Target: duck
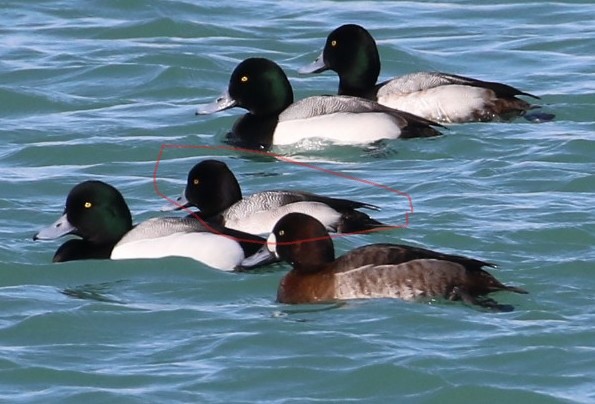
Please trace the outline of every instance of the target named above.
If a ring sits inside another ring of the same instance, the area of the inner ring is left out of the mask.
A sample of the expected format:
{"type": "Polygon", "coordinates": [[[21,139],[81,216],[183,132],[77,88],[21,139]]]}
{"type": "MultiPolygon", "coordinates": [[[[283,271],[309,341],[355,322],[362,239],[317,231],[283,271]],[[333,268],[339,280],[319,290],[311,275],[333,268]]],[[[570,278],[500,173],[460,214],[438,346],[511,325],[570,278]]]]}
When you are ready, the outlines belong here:
{"type": "MultiPolygon", "coordinates": [[[[381,63],[375,40],[365,28],[356,24],[346,24],[337,28],[329,34],[322,52],[314,62],[299,69],[297,73],[304,74],[320,73],[330,69],[339,75],[339,85],[338,94],[362,97],[399,110],[408,112],[435,122],[448,123],[507,121],[526,114],[529,109],[539,108],[516,96],[524,96],[537,99],[540,98],[503,83],[484,81],[463,76],[439,72],[417,72],[394,78],[377,84],[381,63]]],[[[542,114],[538,119],[547,120],[554,119],[552,114],[542,114]]]]}
{"type": "Polygon", "coordinates": [[[115,187],[102,181],[88,180],[75,185],[68,194],[63,215],[51,225],[39,231],[32,239],[37,240],[50,240],[69,235],[79,236],[80,238],[68,240],[58,248],[53,257],[52,262],[63,262],[90,259],[111,259],[116,260],[142,258],[151,259],[172,256],[188,257],[219,270],[232,271],[245,258],[255,253],[266,242],[263,238],[229,229],[192,218],[153,218],[134,225],[131,213],[123,196],[115,187]]]}
{"type": "MultiPolygon", "coordinates": [[[[408,301],[435,299],[458,301],[496,311],[512,311],[513,307],[498,303],[487,295],[494,292],[505,291],[526,294],[526,290],[517,287],[504,285],[482,267],[494,267],[494,264],[462,256],[446,254],[423,248],[397,244],[371,244],[354,249],[336,259],[332,241],[324,226],[313,217],[300,213],[289,213],[278,221],[262,249],[291,265],[291,270],[281,279],[277,294],[278,302],[288,304],[328,303],[353,299],[386,298],[396,298],[408,301]]],[[[242,266],[247,268],[258,262],[259,253],[242,261],[242,266]]]]}
{"type": "Polygon", "coordinates": [[[234,70],[231,76],[227,91],[213,102],[199,106],[195,114],[200,115],[210,114],[235,107],[245,108],[248,112],[235,122],[228,136],[229,143],[249,149],[268,150],[274,145],[288,145],[314,138],[342,145],[358,145],[372,143],[385,139],[440,136],[439,131],[433,127],[441,125],[408,113],[391,109],[376,102],[356,97],[331,95],[308,97],[294,103],[293,89],[286,75],[279,65],[267,58],[248,58],[240,63],[234,70]]]}
{"type": "Polygon", "coordinates": [[[240,185],[234,174],[224,161],[213,159],[207,159],[196,163],[188,173],[186,185],[181,197],[176,200],[176,204],[165,206],[162,210],[178,210],[184,208],[195,207],[200,210],[199,215],[205,220],[232,229],[256,235],[269,234],[278,220],[286,214],[292,212],[308,213],[324,223],[326,231],[346,233],[366,232],[390,227],[357,210],[361,208],[375,210],[380,210],[377,206],[361,202],[324,196],[307,192],[292,190],[270,190],[259,192],[243,197],[240,185]]]}

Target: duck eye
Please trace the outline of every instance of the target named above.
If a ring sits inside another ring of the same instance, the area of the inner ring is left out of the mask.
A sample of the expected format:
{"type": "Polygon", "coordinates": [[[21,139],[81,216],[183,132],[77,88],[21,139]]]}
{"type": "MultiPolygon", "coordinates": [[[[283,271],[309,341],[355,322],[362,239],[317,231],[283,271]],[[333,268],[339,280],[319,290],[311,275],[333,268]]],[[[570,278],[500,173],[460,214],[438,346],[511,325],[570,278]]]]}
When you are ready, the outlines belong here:
{"type": "Polygon", "coordinates": [[[284,230],[281,230],[278,232],[280,236],[284,236],[285,233],[284,230]]]}
{"type": "Polygon", "coordinates": [[[91,208],[93,206],[91,202],[85,202],[84,205],[85,208],[91,208]]]}
{"type": "Polygon", "coordinates": [[[200,183],[199,179],[194,179],[193,182],[194,185],[198,185],[200,183]]]}
{"type": "Polygon", "coordinates": [[[331,42],[331,46],[334,47],[336,47],[337,43],[337,42],[336,40],[332,40],[331,42]]]}
{"type": "Polygon", "coordinates": [[[248,81],[248,76],[242,76],[240,79],[240,81],[244,83],[248,81]]]}

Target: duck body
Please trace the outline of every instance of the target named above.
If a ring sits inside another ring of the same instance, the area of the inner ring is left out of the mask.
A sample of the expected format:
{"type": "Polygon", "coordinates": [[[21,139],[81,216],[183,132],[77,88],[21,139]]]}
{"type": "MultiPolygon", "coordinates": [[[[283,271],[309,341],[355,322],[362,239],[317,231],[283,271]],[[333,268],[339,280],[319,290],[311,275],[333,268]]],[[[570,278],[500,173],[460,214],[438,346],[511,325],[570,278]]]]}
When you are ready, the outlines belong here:
{"type": "Polygon", "coordinates": [[[227,92],[220,97],[213,103],[199,107],[197,114],[208,114],[234,107],[241,107],[249,111],[236,121],[229,136],[232,143],[249,148],[267,149],[274,145],[285,145],[297,143],[305,139],[319,138],[338,144],[364,144],[383,139],[388,139],[435,136],[441,133],[431,126],[440,126],[428,120],[381,105],[376,102],[349,96],[321,96],[309,97],[294,103],[292,88],[285,74],[279,66],[270,60],[261,58],[250,58],[239,64],[232,74],[227,92]]]}
{"type": "Polygon", "coordinates": [[[498,83],[481,81],[465,77],[435,72],[420,72],[406,75],[385,82],[375,87],[375,99],[380,103],[387,106],[409,112],[439,122],[447,123],[486,122],[497,120],[506,121],[525,114],[532,106],[527,102],[515,96],[522,95],[537,98],[530,94],[522,92],[512,87],[498,83]]]}
{"type": "MultiPolygon", "coordinates": [[[[222,212],[220,223],[226,227],[254,234],[262,234],[269,233],[277,221],[286,214],[294,212],[300,212],[309,214],[317,218],[324,223],[328,231],[345,233],[369,230],[376,227],[386,227],[381,223],[374,220],[364,213],[355,210],[355,207],[341,208],[347,200],[328,198],[324,198],[314,195],[292,191],[281,191],[265,191],[248,196],[222,212]],[[262,203],[275,201],[278,203],[262,203]],[[254,209],[250,213],[250,207],[254,209]]],[[[353,206],[359,207],[366,206],[355,202],[353,206]]]]}
{"type": "Polygon", "coordinates": [[[357,248],[335,259],[332,242],[325,230],[315,219],[299,213],[292,213],[282,218],[276,225],[267,242],[267,248],[281,259],[291,264],[293,268],[280,282],[277,296],[278,302],[291,304],[324,303],[340,300],[378,298],[396,298],[404,300],[433,299],[461,300],[467,303],[499,311],[508,311],[512,309],[509,305],[501,305],[485,295],[499,291],[508,291],[527,294],[525,290],[503,284],[482,268],[493,264],[462,256],[446,254],[426,249],[396,244],[375,244],[357,248]]]}
{"type": "Polygon", "coordinates": [[[469,272],[463,265],[448,261],[432,259],[418,259],[399,264],[369,264],[354,268],[338,268],[333,266],[332,271],[319,278],[310,274],[299,274],[293,271],[281,281],[278,293],[278,300],[283,303],[295,304],[306,303],[322,303],[340,300],[380,298],[396,298],[408,301],[423,299],[439,298],[449,300],[462,300],[468,303],[481,305],[488,302],[476,299],[473,295],[484,295],[494,291],[507,289],[502,287],[491,290],[485,285],[493,282],[495,278],[485,271],[469,272]]]}
{"type": "Polygon", "coordinates": [[[307,192],[287,190],[272,190],[255,193],[243,198],[240,186],[234,174],[225,163],[217,160],[203,160],[195,165],[189,172],[183,196],[178,200],[178,204],[185,207],[194,206],[200,210],[200,215],[211,223],[216,223],[227,228],[253,234],[269,234],[280,217],[292,212],[302,212],[313,216],[323,223],[326,229],[333,232],[359,232],[387,226],[356,209],[364,208],[378,210],[375,206],[360,202],[337,198],[328,197],[307,192]]]}
{"type": "Polygon", "coordinates": [[[150,219],[140,223],[128,232],[113,248],[109,258],[117,260],[142,258],[153,259],[176,256],[189,258],[203,263],[213,268],[227,271],[234,270],[238,264],[246,257],[252,254],[263,244],[264,240],[249,234],[231,231],[223,227],[203,222],[192,217],[180,218],[168,217],[150,219]]]}
{"type": "Polygon", "coordinates": [[[210,225],[195,219],[183,218],[158,218],[150,219],[134,226],[129,209],[121,193],[115,187],[100,181],[85,181],[74,187],[68,195],[64,214],[55,223],[36,234],[33,240],[47,240],[69,235],[78,236],[82,239],[70,239],[58,248],[53,258],[53,262],[62,262],[87,259],[127,259],[144,258],[149,259],[173,256],[188,257],[220,270],[232,270],[246,257],[257,251],[265,240],[259,237],[231,230],[215,224],[210,225]]]}
{"type": "Polygon", "coordinates": [[[371,143],[384,139],[425,137],[432,137],[441,134],[431,126],[437,126],[435,123],[411,114],[385,107],[375,102],[358,97],[346,96],[313,96],[299,101],[283,111],[279,118],[279,122],[275,136],[275,144],[282,145],[292,144],[304,139],[313,138],[325,139],[337,144],[356,144],[371,143]]]}
{"type": "Polygon", "coordinates": [[[369,32],[359,25],[347,24],[338,28],[329,34],[321,55],[311,64],[300,69],[300,73],[318,73],[328,70],[334,70],[339,76],[339,94],[361,97],[376,101],[384,105],[419,116],[432,121],[445,123],[486,122],[496,120],[509,120],[524,114],[535,107],[517,96],[540,98],[503,83],[484,81],[462,76],[438,72],[419,72],[405,75],[377,84],[380,68],[380,60],[376,44],[369,32]]]}

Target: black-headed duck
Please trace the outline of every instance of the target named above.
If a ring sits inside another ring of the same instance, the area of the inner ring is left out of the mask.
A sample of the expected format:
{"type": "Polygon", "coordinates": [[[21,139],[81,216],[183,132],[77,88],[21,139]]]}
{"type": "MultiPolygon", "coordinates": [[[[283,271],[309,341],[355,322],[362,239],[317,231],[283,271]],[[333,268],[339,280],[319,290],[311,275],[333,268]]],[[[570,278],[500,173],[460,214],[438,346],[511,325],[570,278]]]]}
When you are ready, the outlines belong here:
{"type": "Polygon", "coordinates": [[[131,213],[122,194],[114,187],[104,182],[91,180],[76,185],[68,194],[63,215],[54,223],[36,234],[33,240],[48,240],[67,235],[78,235],[81,239],[70,239],[60,246],[53,257],[53,262],[61,262],[88,259],[109,259],[160,258],[170,256],[178,256],[191,258],[217,269],[226,270],[233,270],[245,257],[254,254],[266,241],[259,237],[224,228],[216,224],[208,225],[193,218],[154,218],[133,226],[131,213]]]}
{"type": "MultiPolygon", "coordinates": [[[[322,53],[313,63],[298,70],[301,74],[316,73],[331,70],[337,73],[340,81],[338,94],[362,97],[399,110],[405,111],[436,122],[453,123],[500,120],[508,120],[524,114],[534,106],[516,96],[526,96],[538,99],[538,97],[502,83],[484,81],[462,76],[438,72],[418,72],[394,78],[377,84],[380,68],[380,59],[375,40],[365,28],[354,24],[346,24],[332,31],[328,36],[322,53]]],[[[552,114],[542,114],[543,120],[553,120],[552,114]]]]}
{"type": "Polygon", "coordinates": [[[267,149],[274,145],[284,145],[293,144],[308,138],[316,138],[330,141],[336,144],[364,144],[386,139],[436,136],[441,133],[431,126],[441,126],[435,123],[408,113],[392,109],[372,101],[356,97],[344,96],[316,96],[306,98],[294,103],[293,90],[283,70],[273,61],[262,58],[249,58],[240,63],[232,73],[227,91],[214,102],[207,105],[199,106],[196,114],[208,114],[236,107],[244,108],[249,112],[237,120],[230,133],[230,141],[241,146],[256,149],[267,149]]]}
{"type": "MultiPolygon", "coordinates": [[[[185,189],[181,197],[177,199],[178,208],[194,206],[200,210],[200,216],[208,220],[229,228],[253,234],[269,234],[280,218],[291,212],[300,212],[310,214],[322,222],[327,230],[333,232],[350,233],[367,231],[388,226],[371,218],[366,214],[357,210],[361,208],[379,210],[376,206],[360,202],[324,196],[306,192],[291,190],[274,190],[258,192],[243,198],[240,186],[234,174],[223,161],[208,159],[197,163],[189,172],[185,189]]],[[[163,209],[172,209],[171,205],[163,209]]]]}

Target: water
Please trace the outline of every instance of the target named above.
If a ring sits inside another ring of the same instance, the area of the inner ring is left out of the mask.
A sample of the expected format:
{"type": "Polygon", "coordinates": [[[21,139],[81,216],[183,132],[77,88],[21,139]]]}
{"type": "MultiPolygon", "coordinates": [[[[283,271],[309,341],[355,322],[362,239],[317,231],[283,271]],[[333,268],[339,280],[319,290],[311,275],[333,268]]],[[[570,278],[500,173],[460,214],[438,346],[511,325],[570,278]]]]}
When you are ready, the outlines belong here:
{"type": "Polygon", "coordinates": [[[593,113],[595,98],[595,5],[586,1],[538,2],[498,1],[486,6],[469,2],[243,2],[127,1],[4,1],[0,21],[3,45],[0,51],[0,188],[0,400],[7,402],[301,402],[305,401],[426,402],[593,402],[595,398],[595,342],[593,302],[595,147],[593,113]],[[387,233],[335,239],[338,252],[373,242],[402,242],[469,255],[499,264],[494,272],[502,281],[526,288],[530,295],[499,294],[498,301],[516,306],[513,313],[493,314],[449,302],[415,303],[381,300],[336,305],[291,307],[275,303],[275,291],[286,266],[255,274],[225,274],[182,259],[119,262],[99,261],[49,264],[58,242],[32,242],[33,233],[59,216],[70,187],[85,179],[102,179],[120,188],[138,222],[154,216],[165,201],[155,191],[173,198],[180,193],[188,169],[202,157],[221,157],[236,172],[245,192],[287,186],[361,200],[384,207],[377,219],[407,226],[387,233]],[[275,60],[287,71],[298,98],[336,91],[337,77],[331,73],[299,78],[295,71],[318,55],[328,32],[346,21],[366,26],[378,40],[383,64],[381,78],[422,70],[438,70],[507,83],[541,96],[545,110],[558,116],[550,123],[471,124],[452,126],[444,138],[389,142],[379,148],[325,147],[319,144],[274,150],[287,158],[383,185],[401,194],[278,160],[216,148],[240,111],[232,111],[211,117],[194,117],[194,105],[211,100],[225,88],[231,71],[244,57],[261,56],[275,60]]]}

